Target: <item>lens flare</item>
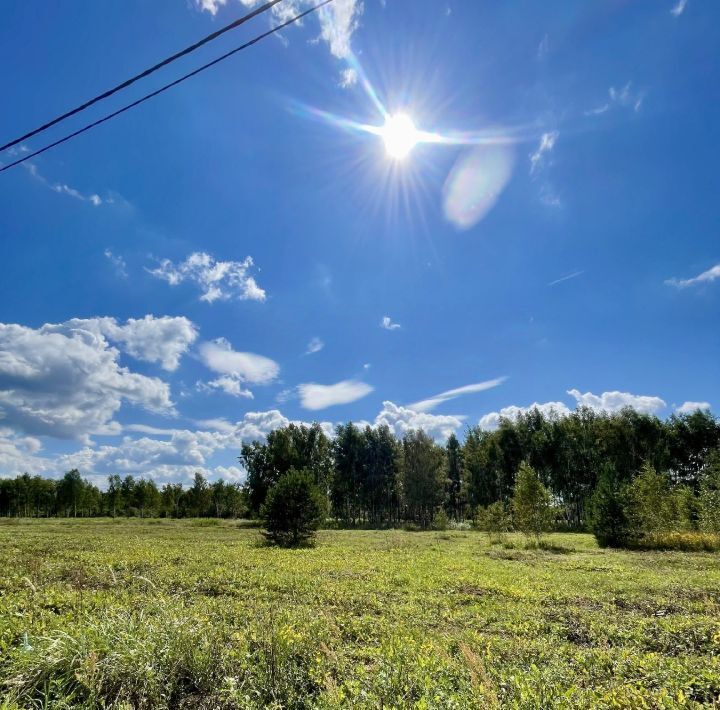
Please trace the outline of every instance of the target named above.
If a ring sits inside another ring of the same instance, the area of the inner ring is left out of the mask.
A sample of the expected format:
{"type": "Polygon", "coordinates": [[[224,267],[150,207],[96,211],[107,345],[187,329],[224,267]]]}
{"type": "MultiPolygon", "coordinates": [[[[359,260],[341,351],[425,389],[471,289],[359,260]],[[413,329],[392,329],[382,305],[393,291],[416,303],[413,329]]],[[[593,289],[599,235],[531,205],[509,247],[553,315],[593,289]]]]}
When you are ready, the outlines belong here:
{"type": "Polygon", "coordinates": [[[388,117],[384,125],[380,131],[380,135],[384,142],[387,154],[392,158],[397,160],[401,160],[408,156],[411,151],[420,140],[420,136],[411,118],[407,114],[401,113],[388,117]]]}
{"type": "Polygon", "coordinates": [[[446,218],[460,230],[467,230],[482,220],[495,205],[512,175],[514,160],[512,148],[506,145],[490,145],[477,147],[460,156],[447,178],[443,191],[443,205],[446,218]]]}

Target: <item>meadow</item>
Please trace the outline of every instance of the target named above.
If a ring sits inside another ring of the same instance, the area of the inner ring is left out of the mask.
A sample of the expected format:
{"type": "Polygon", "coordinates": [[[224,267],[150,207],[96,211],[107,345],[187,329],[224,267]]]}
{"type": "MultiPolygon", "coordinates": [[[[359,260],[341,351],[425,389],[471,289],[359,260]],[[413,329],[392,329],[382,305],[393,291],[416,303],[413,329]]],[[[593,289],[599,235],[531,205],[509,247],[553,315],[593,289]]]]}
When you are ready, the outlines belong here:
{"type": "Polygon", "coordinates": [[[709,552],[645,552],[600,550],[590,534],[551,534],[536,548],[515,534],[498,541],[471,530],[439,532],[321,530],[316,548],[294,550],[265,547],[257,530],[224,520],[0,520],[0,709],[23,708],[673,708],[720,705],[720,557],[709,552]]]}

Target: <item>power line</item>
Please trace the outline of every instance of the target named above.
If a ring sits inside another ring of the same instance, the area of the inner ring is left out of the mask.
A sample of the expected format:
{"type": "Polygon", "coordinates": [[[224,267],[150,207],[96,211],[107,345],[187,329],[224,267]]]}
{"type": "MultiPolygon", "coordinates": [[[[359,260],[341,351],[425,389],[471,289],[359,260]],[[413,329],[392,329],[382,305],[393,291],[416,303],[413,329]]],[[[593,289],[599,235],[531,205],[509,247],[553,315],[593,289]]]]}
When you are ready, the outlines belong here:
{"type": "Polygon", "coordinates": [[[247,42],[224,54],[212,61],[184,75],[178,79],[103,117],[51,143],[36,151],[32,152],[13,162],[0,167],[1,173],[39,155],[84,133],[96,127],[160,94],[234,55],[239,52],[252,46],[271,35],[308,16],[334,0],[324,0],[305,11],[259,35],[247,42]]]}
{"type": "Polygon", "coordinates": [[[23,141],[40,133],[66,119],[111,96],[119,91],[148,76],[180,58],[187,55],[225,33],[236,28],[271,8],[283,0],[271,0],[255,10],[214,32],[186,48],[168,57],[160,62],[114,87],[87,101],[75,108],[61,115],[33,130],[11,141],[0,147],[0,153],[12,147],[23,141]]]}

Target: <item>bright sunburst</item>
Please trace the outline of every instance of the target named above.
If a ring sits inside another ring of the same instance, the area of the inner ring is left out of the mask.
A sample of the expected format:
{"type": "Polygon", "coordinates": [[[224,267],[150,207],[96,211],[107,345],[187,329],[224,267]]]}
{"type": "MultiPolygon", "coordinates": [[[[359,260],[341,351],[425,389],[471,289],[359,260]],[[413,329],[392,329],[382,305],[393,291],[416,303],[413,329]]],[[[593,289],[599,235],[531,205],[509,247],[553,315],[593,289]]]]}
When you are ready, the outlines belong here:
{"type": "Polygon", "coordinates": [[[420,141],[421,137],[412,120],[407,114],[401,113],[390,116],[388,116],[384,125],[379,131],[379,133],[384,142],[387,154],[392,158],[396,160],[401,160],[408,156],[417,143],[420,141]]]}

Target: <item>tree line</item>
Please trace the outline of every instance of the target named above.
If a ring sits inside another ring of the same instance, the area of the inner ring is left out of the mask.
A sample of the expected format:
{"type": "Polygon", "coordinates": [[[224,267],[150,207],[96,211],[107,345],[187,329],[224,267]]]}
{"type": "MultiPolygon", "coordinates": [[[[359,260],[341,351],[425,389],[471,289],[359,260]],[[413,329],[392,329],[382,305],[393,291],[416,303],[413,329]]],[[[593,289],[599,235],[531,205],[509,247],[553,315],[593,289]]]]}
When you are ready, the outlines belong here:
{"type": "Polygon", "coordinates": [[[454,521],[466,520],[500,513],[501,507],[510,511],[518,474],[525,463],[547,492],[552,512],[552,525],[561,530],[588,530],[597,522],[598,511],[615,509],[621,528],[652,524],[649,518],[639,523],[635,514],[642,496],[635,490],[645,482],[665,502],[658,507],[668,525],[677,527],[700,526],[713,517],[703,509],[713,505],[720,448],[720,421],[707,411],[673,415],[665,420],[629,409],[611,414],[582,407],[564,417],[534,409],[511,419],[502,419],[495,431],[469,427],[462,442],[453,434],[442,446],[422,431],[409,431],[399,438],[386,426],[362,428],[352,423],[339,425],[331,439],[319,425],[289,425],[269,433],[265,440],[243,444],[239,458],[248,474],[244,485],[208,482],[198,473],[190,489],[171,483],[159,490],[152,481],[111,476],[107,490],[101,492],[72,470],[57,482],[25,475],[11,481],[0,481],[0,515],[147,515],[234,517],[244,515],[258,517],[271,489],[290,471],[307,473],[326,501],[330,517],[339,525],[377,527],[412,524],[425,529],[439,518],[454,521]]]}
{"type": "Polygon", "coordinates": [[[120,517],[203,517],[234,518],[244,516],[247,510],[245,493],[240,483],[230,483],[220,480],[210,483],[201,473],[196,473],[192,485],[185,489],[181,483],[167,483],[160,489],[153,480],[127,476],[123,478],[117,475],[109,475],[107,488],[103,491],[82,477],[78,470],[71,470],[58,480],[23,474],[14,479],[0,479],[0,516],[11,517],[92,517],[101,516],[120,517]]]}

